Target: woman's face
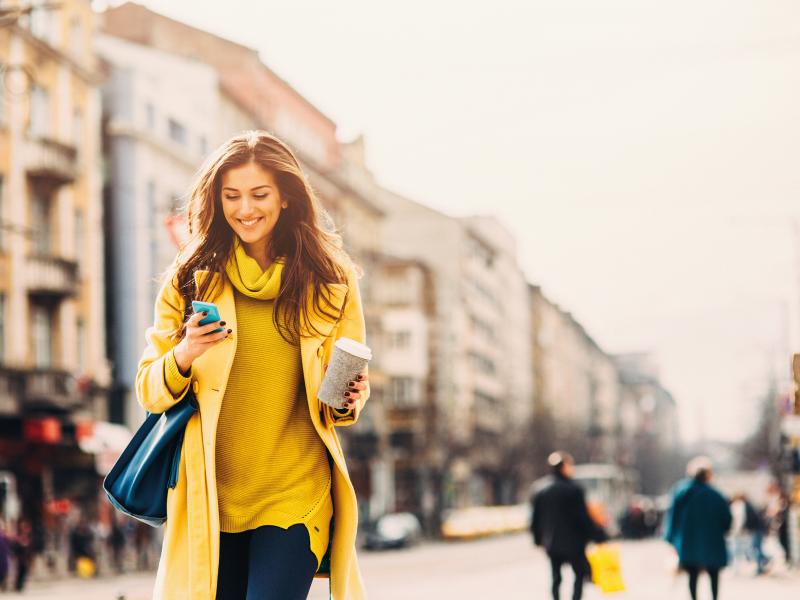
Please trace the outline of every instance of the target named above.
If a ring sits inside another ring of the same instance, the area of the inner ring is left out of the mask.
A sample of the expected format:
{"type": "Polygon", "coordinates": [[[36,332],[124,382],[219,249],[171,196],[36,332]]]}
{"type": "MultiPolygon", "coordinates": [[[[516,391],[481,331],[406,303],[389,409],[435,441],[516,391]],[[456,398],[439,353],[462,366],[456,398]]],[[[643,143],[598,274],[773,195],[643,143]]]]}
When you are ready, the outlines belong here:
{"type": "Polygon", "coordinates": [[[221,191],[221,203],[225,219],[247,248],[260,251],[264,250],[282,210],[287,204],[282,200],[272,172],[251,161],[245,165],[230,168],[222,174],[221,191]]]}

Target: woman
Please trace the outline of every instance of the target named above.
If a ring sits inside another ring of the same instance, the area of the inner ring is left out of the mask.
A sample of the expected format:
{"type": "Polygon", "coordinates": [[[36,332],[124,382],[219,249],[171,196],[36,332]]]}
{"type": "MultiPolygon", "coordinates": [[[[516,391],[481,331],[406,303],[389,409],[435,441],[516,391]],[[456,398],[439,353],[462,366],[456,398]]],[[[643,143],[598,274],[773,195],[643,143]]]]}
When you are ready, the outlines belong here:
{"type": "Polygon", "coordinates": [[[345,336],[364,343],[365,327],[355,268],[341,246],[341,238],[322,227],[322,211],[292,152],[280,140],[263,132],[249,132],[228,141],[211,156],[201,170],[187,205],[191,243],[180,253],[156,300],[154,327],[147,330],[148,345],[139,364],[136,381],[137,395],[145,410],[161,413],[180,401],[191,386],[200,408],[187,424],[177,486],[168,492],[166,528],[154,597],[166,600],[306,599],[314,575],[329,561],[332,598],[351,600],[365,597],[355,551],[357,519],[356,498],[334,426],[354,424],[369,394],[366,372],[360,375],[345,394],[345,409],[334,409],[317,401],[317,392],[335,340],[345,336]],[[191,300],[215,301],[222,320],[200,326],[204,313],[192,314],[191,300]]]}
{"type": "Polygon", "coordinates": [[[678,554],[680,567],[689,574],[689,587],[692,600],[697,600],[697,586],[699,575],[703,570],[709,574],[713,599],[718,600],[719,572],[727,565],[728,559],[725,538],[726,533],[731,527],[732,517],[728,502],[722,494],[710,485],[712,470],[710,459],[703,457],[698,457],[689,462],[687,469],[688,479],[681,482],[676,486],[667,517],[665,536],[668,542],[673,545],[678,554]]]}

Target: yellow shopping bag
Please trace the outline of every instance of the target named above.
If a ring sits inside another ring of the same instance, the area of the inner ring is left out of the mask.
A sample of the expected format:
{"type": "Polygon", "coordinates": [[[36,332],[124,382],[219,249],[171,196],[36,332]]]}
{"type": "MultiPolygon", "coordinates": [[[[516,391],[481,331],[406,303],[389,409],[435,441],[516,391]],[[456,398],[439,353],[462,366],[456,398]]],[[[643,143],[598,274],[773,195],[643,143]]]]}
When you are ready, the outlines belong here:
{"type": "Polygon", "coordinates": [[[79,557],[76,562],[76,571],[79,577],[87,579],[92,578],[95,574],[96,570],[96,566],[94,561],[87,557],[79,557]]]}
{"type": "Polygon", "coordinates": [[[622,576],[619,549],[614,546],[606,544],[602,544],[596,546],[589,551],[587,555],[592,571],[592,577],[593,581],[600,589],[604,593],[608,593],[621,592],[625,590],[624,582],[622,576]]]}

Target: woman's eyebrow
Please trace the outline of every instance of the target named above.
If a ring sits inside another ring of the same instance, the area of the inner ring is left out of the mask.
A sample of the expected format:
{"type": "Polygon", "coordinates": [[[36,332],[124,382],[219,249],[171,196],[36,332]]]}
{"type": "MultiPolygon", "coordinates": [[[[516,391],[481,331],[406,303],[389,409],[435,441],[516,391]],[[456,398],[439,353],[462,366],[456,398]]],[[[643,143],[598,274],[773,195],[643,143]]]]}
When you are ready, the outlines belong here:
{"type": "MultiPolygon", "coordinates": [[[[272,189],[272,186],[271,186],[267,184],[262,185],[251,188],[251,191],[255,191],[263,188],[267,188],[272,189]]],[[[230,191],[237,192],[240,191],[236,188],[232,188],[227,186],[222,188],[223,191],[230,191]]]]}

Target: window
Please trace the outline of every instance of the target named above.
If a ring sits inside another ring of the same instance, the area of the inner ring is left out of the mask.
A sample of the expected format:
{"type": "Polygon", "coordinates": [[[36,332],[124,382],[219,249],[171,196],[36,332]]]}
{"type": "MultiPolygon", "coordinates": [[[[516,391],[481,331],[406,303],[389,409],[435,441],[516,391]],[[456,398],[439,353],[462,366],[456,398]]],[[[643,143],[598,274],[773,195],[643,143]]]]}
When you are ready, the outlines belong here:
{"type": "Polygon", "coordinates": [[[84,46],[83,29],[80,17],[76,15],[71,21],[70,28],[70,49],[73,56],[79,62],[83,60],[84,54],[84,46]]]}
{"type": "Polygon", "coordinates": [[[149,271],[148,275],[150,282],[150,294],[152,301],[156,298],[159,287],[159,283],[156,276],[158,272],[158,251],[157,226],[156,183],[152,180],[148,182],[146,194],[147,232],[149,260],[149,271]]]}
{"type": "Polygon", "coordinates": [[[411,377],[396,377],[391,379],[390,388],[390,393],[391,403],[395,406],[402,407],[412,405],[415,401],[414,395],[415,390],[414,381],[411,377]]]}
{"type": "MultiPolygon", "coordinates": [[[[52,42],[53,32],[54,34],[52,9],[40,6],[34,6],[30,13],[30,29],[34,36],[46,41],[52,42]]],[[[41,4],[41,2],[37,2],[33,4],[41,4]]]]}
{"type": "Polygon", "coordinates": [[[31,208],[31,228],[33,232],[32,240],[33,244],[33,251],[39,255],[48,255],[51,249],[51,205],[50,198],[42,189],[36,189],[33,194],[31,208]]]}
{"type": "Polygon", "coordinates": [[[5,232],[6,220],[4,214],[5,203],[4,198],[4,181],[2,175],[0,175],[0,252],[5,248],[5,232]]]}
{"type": "Polygon", "coordinates": [[[473,398],[475,403],[480,406],[491,406],[497,404],[497,399],[493,396],[489,394],[483,392],[479,390],[475,390],[473,394],[473,398]]]}
{"type": "Polygon", "coordinates": [[[411,337],[411,333],[408,331],[397,331],[393,332],[387,332],[389,349],[406,349],[410,345],[411,337]]]}
{"type": "Polygon", "coordinates": [[[84,230],[85,224],[84,213],[82,209],[76,207],[74,215],[74,251],[75,259],[78,265],[79,269],[84,255],[84,246],[85,234],[84,230]]]}
{"type": "Polygon", "coordinates": [[[0,293],[0,364],[4,362],[5,352],[5,343],[6,335],[5,324],[6,320],[5,316],[6,302],[6,297],[4,293],[0,293]]]}
{"type": "Polygon", "coordinates": [[[84,138],[83,126],[84,128],[82,111],[76,109],[73,114],[73,143],[76,149],[78,156],[80,156],[84,138]]]}
{"type": "Polygon", "coordinates": [[[31,89],[30,96],[30,117],[29,130],[32,135],[37,136],[45,136],[49,133],[50,125],[50,100],[48,92],[39,85],[34,84],[31,89]]]}
{"type": "Polygon", "coordinates": [[[181,123],[171,118],[168,121],[168,135],[171,140],[181,145],[186,145],[187,132],[185,127],[181,123]]]}
{"type": "Polygon", "coordinates": [[[469,358],[473,369],[482,373],[492,375],[496,373],[496,366],[493,360],[484,355],[474,351],[469,353],[469,358]]]}
{"type": "Polygon", "coordinates": [[[85,373],[87,365],[86,348],[86,329],[84,319],[79,317],[76,324],[77,334],[77,349],[78,369],[80,373],[85,373]]]}
{"type": "Polygon", "coordinates": [[[50,368],[52,364],[52,313],[46,306],[40,305],[34,305],[32,310],[33,324],[34,360],[36,368],[50,368]]]}
{"type": "Polygon", "coordinates": [[[148,102],[145,106],[145,116],[147,129],[152,131],[155,127],[155,108],[152,103],[148,102]]]}

